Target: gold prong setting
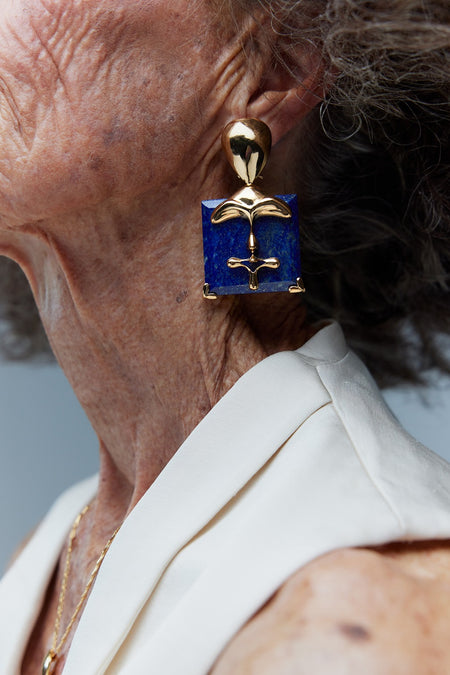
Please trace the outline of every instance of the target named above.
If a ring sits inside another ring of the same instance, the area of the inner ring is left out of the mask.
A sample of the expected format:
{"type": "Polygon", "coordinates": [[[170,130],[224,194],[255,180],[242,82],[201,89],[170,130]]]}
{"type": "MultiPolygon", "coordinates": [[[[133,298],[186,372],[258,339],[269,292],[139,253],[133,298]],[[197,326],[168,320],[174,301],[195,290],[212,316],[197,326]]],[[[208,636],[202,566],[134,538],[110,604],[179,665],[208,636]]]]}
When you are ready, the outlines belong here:
{"type": "Polygon", "coordinates": [[[210,300],[215,300],[219,299],[217,293],[211,292],[210,289],[210,285],[206,282],[203,286],[203,298],[210,300]]]}
{"type": "Polygon", "coordinates": [[[288,288],[289,293],[294,294],[305,293],[306,291],[304,284],[304,283],[301,277],[296,278],[296,284],[292,285],[288,288]]]}

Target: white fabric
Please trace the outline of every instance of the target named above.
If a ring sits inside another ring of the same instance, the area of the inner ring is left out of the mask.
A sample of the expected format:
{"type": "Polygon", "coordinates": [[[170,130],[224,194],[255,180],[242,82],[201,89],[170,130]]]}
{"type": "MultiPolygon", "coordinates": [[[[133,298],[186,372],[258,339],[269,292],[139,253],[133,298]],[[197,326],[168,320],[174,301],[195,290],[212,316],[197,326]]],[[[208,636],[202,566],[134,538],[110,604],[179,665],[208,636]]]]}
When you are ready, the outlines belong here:
{"type": "MultiPolygon", "coordinates": [[[[205,675],[230,638],[295,570],[323,553],[341,547],[383,544],[389,541],[450,538],[450,465],[412,439],[395,421],[362,363],[348,350],[340,328],[331,323],[296,352],[283,352],[269,357],[246,373],[195,429],[126,520],[106,556],[75,635],[64,670],[64,675],[136,675],[147,673],[162,675],[205,675]]],[[[60,551],[75,515],[95,493],[95,479],[74,487],[60,498],[12,569],[0,584],[0,675],[18,675],[22,657],[60,551]]]]}

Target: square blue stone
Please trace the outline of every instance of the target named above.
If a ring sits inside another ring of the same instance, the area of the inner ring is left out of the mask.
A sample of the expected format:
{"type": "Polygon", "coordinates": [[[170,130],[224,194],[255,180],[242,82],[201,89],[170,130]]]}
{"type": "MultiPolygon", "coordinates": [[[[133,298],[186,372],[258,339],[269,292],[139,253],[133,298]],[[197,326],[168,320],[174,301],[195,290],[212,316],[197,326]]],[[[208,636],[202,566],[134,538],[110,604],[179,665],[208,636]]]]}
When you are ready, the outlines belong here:
{"type": "Polygon", "coordinates": [[[210,291],[219,295],[287,291],[301,275],[297,196],[293,194],[276,196],[287,203],[292,212],[292,217],[287,219],[270,216],[263,216],[255,219],[253,228],[259,244],[257,256],[261,258],[277,257],[280,261],[280,266],[276,269],[264,268],[258,271],[259,288],[252,291],[249,286],[249,272],[243,268],[228,268],[227,261],[230,257],[245,258],[251,257],[247,245],[250,230],[248,219],[238,218],[216,225],[211,223],[211,216],[215,208],[225,200],[221,199],[202,201],[203,244],[205,271],[205,282],[210,286],[210,291]]]}

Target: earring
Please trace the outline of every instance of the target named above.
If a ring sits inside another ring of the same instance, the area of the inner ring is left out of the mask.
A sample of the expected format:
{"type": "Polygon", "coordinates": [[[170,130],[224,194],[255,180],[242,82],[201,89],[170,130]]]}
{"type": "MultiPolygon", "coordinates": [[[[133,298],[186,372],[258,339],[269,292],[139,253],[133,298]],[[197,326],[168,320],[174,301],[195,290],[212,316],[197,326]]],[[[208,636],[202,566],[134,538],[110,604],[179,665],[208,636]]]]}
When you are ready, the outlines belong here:
{"type": "Polygon", "coordinates": [[[222,144],[226,157],[239,178],[245,182],[245,186],[227,200],[214,199],[202,202],[203,241],[205,270],[204,298],[216,299],[221,295],[287,291],[291,293],[301,293],[305,291],[301,276],[297,197],[292,194],[270,197],[264,195],[254,187],[254,182],[260,175],[268,159],[271,147],[271,132],[266,124],[256,119],[241,119],[232,122],[225,127],[222,136],[222,144]]]}

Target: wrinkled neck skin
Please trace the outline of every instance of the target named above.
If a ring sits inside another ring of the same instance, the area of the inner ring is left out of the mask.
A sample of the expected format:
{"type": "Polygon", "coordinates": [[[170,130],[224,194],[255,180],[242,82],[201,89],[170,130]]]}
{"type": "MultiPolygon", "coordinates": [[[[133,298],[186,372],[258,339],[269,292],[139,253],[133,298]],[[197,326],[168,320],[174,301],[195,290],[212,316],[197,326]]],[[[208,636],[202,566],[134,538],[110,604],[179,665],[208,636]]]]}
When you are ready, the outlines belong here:
{"type": "MultiPolygon", "coordinates": [[[[238,186],[221,152],[220,131],[230,119],[246,116],[247,104],[267,64],[261,56],[250,69],[242,46],[255,32],[253,19],[243,22],[239,39],[234,25],[227,33],[212,28],[215,15],[175,0],[168,11],[165,1],[104,0],[21,4],[19,0],[4,4],[0,17],[0,252],[18,261],[28,277],[53,350],[99,437],[101,460],[99,493],[86,519],[93,523],[93,555],[131,510],[196,425],[242,374],[270,353],[300,346],[308,335],[300,299],[290,294],[221,299],[215,302],[202,299],[203,271],[200,200],[230,196],[238,186]]],[[[284,151],[278,164],[275,149],[269,174],[278,192],[288,192],[284,151]]]]}
{"type": "Polygon", "coordinates": [[[142,197],[126,207],[116,203],[17,228],[3,236],[2,252],[19,261],[30,280],[49,339],[59,362],[99,437],[101,454],[100,487],[96,506],[107,531],[115,527],[138,501],[192,430],[243,373],[273,351],[297,347],[305,340],[304,313],[298,298],[282,294],[245,298],[243,303],[232,296],[209,302],[202,297],[203,272],[199,193],[213,198],[217,187],[203,185],[191,195],[186,185],[172,194],[168,191],[159,199],[142,197]]]}

